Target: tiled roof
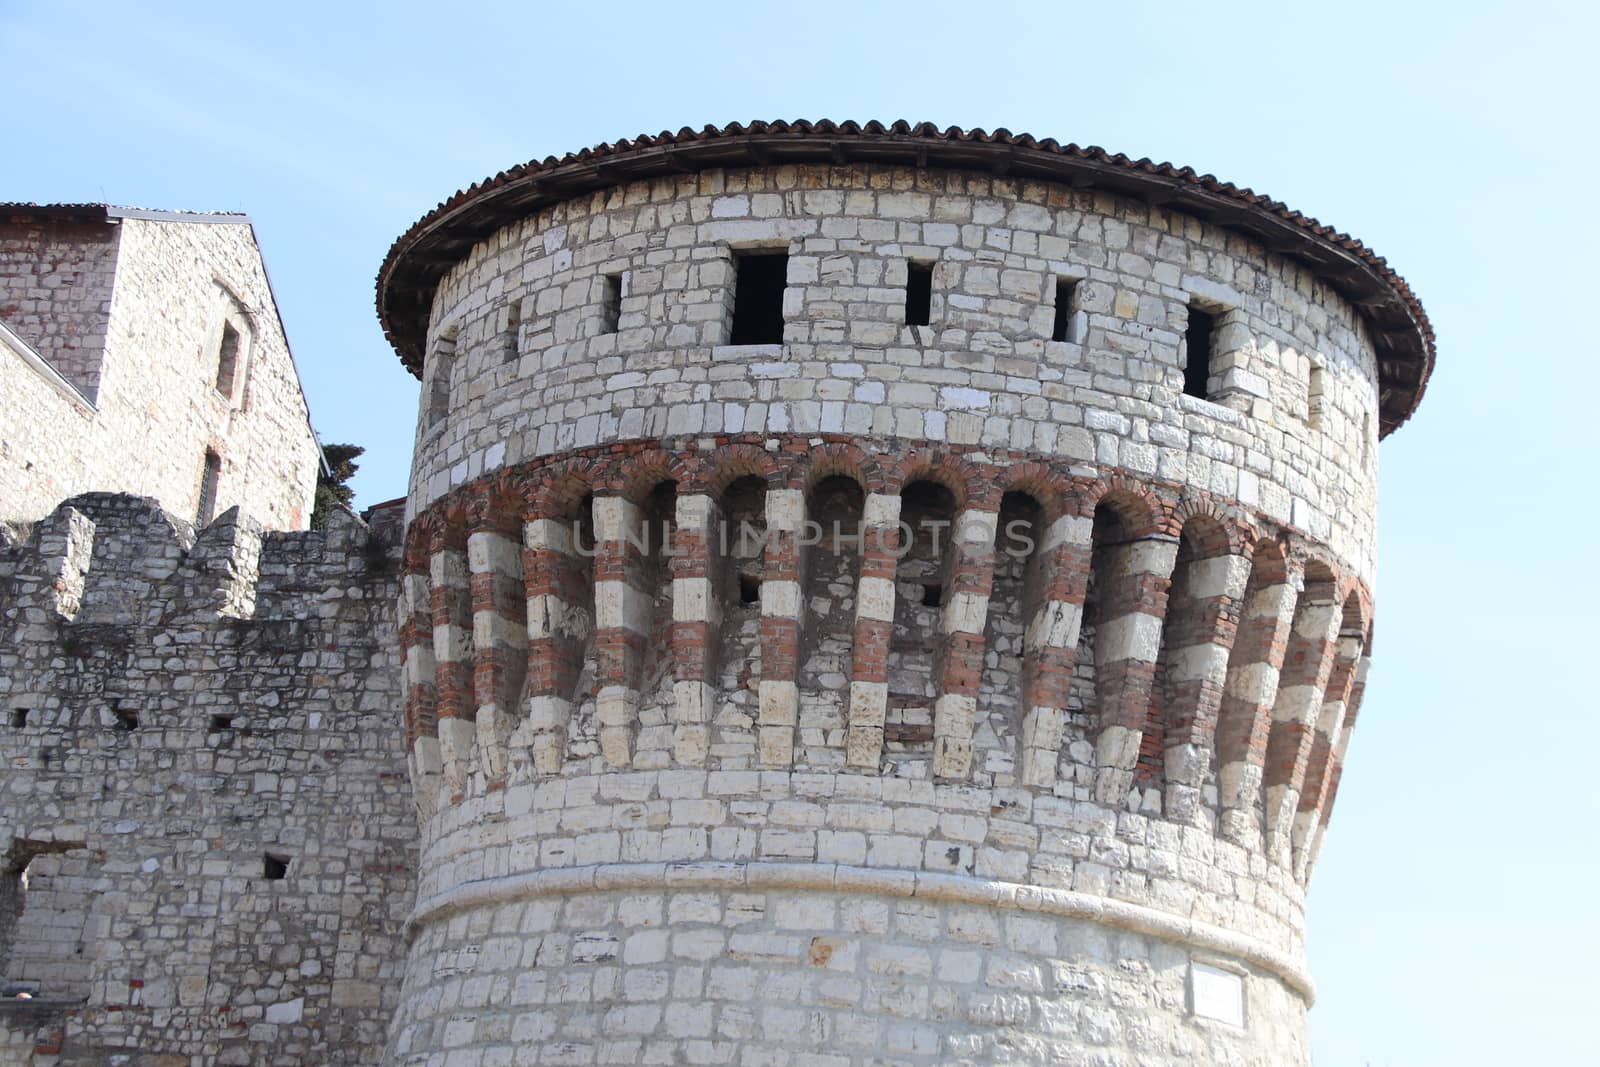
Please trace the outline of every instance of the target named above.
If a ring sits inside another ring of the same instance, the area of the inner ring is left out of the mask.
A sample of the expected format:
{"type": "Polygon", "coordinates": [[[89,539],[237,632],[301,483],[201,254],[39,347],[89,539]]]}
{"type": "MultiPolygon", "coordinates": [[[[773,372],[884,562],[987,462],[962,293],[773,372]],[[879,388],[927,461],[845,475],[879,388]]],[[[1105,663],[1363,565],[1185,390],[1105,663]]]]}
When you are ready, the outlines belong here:
{"type": "Polygon", "coordinates": [[[458,192],[419,220],[391,246],[377,278],[379,320],[406,367],[420,377],[429,307],[439,278],[485,236],[547,204],[632,180],[694,170],[807,163],[884,163],[974,170],[1100,189],[1171,208],[1257,240],[1273,252],[1298,261],[1353,302],[1370,323],[1378,354],[1380,378],[1380,431],[1386,435],[1406,420],[1418,405],[1434,364],[1434,339],[1426,314],[1406,282],[1363,243],[1265,196],[1184,167],[998,130],[939,128],[931,124],[780,121],[666,131],[516,166],[458,192]]]}
{"type": "Polygon", "coordinates": [[[244,223],[251,221],[246,214],[230,212],[175,211],[98,203],[64,203],[0,202],[0,217],[15,219],[20,217],[109,221],[121,218],[132,218],[177,221],[244,223]]]}

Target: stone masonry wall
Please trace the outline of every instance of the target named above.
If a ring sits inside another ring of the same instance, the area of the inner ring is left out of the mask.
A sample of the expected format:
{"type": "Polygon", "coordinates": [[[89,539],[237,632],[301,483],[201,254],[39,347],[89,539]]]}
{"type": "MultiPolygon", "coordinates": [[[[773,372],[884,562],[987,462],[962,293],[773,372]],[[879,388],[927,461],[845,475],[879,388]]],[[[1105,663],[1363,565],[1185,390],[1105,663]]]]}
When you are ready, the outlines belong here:
{"type": "Polygon", "coordinates": [[[704,172],[623,185],[548,207],[481,242],[441,279],[431,312],[400,605],[409,765],[423,828],[413,935],[388,1058],[414,1067],[635,1062],[867,1065],[1018,1062],[1301,1064],[1307,1061],[1303,901],[1360,698],[1371,615],[1377,382],[1372,343],[1356,310],[1303,269],[1199,220],[1106,195],[959,171],[807,166],[704,172]],[[741,252],[787,252],[781,343],[730,345],[741,252]],[[1192,312],[1215,316],[1204,398],[1184,393],[1192,312]],[[930,324],[907,324],[911,265],[932,269],[930,324]],[[843,516],[849,548],[819,548],[808,527],[843,516]],[[641,531],[670,525],[673,550],[664,564],[641,531]],[[1067,338],[1053,339],[1061,293],[1067,338]]]}
{"type": "Polygon", "coordinates": [[[344,514],[325,532],[267,533],[231,511],[200,532],[146,500],[99,494],[70,499],[0,556],[0,870],[7,896],[0,977],[37,984],[34,1001],[0,1003],[0,1043],[14,1063],[37,1065],[348,1064],[376,1062],[396,999],[404,917],[412,895],[416,831],[397,722],[399,698],[393,604],[397,589],[398,514],[388,512],[372,527],[344,514]]]}
{"type": "MultiPolygon", "coordinates": [[[[61,412],[62,401],[43,395],[33,374],[6,363],[6,388],[0,395],[0,445],[11,465],[39,473],[0,481],[0,518],[32,522],[68,495],[91,491],[116,491],[157,498],[163,507],[193,522],[241,505],[270,529],[302,529],[308,522],[319,457],[299,383],[248,220],[205,221],[123,218],[113,227],[110,258],[91,276],[85,271],[58,273],[62,284],[34,292],[16,322],[0,313],[17,336],[53,362],[58,350],[47,344],[67,325],[90,314],[77,309],[92,297],[100,319],[94,347],[98,388],[87,391],[95,410],[61,412]],[[199,516],[208,450],[221,460],[209,515],[199,516]],[[218,381],[226,326],[238,337],[230,380],[218,381]]],[[[63,238],[50,248],[58,260],[72,261],[88,253],[63,238]]],[[[88,326],[74,334],[75,351],[88,352],[88,326]]]]}
{"type": "Polygon", "coordinates": [[[954,444],[1032,450],[1186,484],[1253,507],[1328,544],[1372,581],[1377,418],[1374,355],[1364,324],[1345,300],[1306,271],[1241,238],[1179,214],[1105,194],[955,171],[810,166],[694,173],[672,180],[627,184],[549,208],[499,231],[444,276],[434,301],[423,393],[432,396],[441,365],[451,367],[448,417],[434,421],[424,403],[411,477],[414,513],[458,484],[495,468],[607,441],[689,434],[787,432],[891,435],[954,444]],[[789,252],[783,345],[728,346],[735,252],[754,248],[789,252]],[[1218,315],[1211,402],[1182,395],[1183,338],[1190,301],[1218,315]],[[931,326],[905,326],[904,288],[910,260],[934,267],[931,326]],[[1070,340],[1050,341],[1057,279],[1078,279],[1070,340]],[[623,276],[619,329],[606,333],[605,275],[623,276]]]}
{"type": "Polygon", "coordinates": [[[107,333],[121,227],[101,222],[0,215],[0,319],[21,335],[92,401],[97,394],[107,333]]]}
{"type": "Polygon", "coordinates": [[[0,333],[0,449],[0,513],[9,518],[39,517],[62,500],[84,489],[127,457],[112,453],[108,436],[96,429],[97,410],[36,352],[7,330],[0,333]]]}

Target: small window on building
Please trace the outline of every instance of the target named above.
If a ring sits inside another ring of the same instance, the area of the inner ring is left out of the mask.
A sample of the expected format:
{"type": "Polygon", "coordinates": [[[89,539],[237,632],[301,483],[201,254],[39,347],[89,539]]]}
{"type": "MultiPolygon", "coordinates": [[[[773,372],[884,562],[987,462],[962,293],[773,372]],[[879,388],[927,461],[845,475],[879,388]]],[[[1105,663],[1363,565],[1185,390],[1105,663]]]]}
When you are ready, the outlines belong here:
{"type": "Polygon", "coordinates": [[[1055,285],[1054,304],[1054,317],[1051,340],[1061,342],[1076,342],[1073,320],[1076,313],[1076,281],[1071,279],[1058,278],[1055,285]]]}
{"type": "Polygon", "coordinates": [[[11,710],[9,719],[11,727],[17,729],[25,728],[27,726],[30,712],[29,708],[15,708],[11,710]]]}
{"type": "Polygon", "coordinates": [[[783,340],[783,299],[787,273],[787,253],[762,250],[738,253],[735,257],[735,293],[730,345],[780,344],[783,340]]]}
{"type": "Polygon", "coordinates": [[[291,860],[290,856],[272,853],[266,853],[263,857],[263,879],[271,881],[282,880],[286,878],[291,860]]]}
{"type": "Polygon", "coordinates": [[[217,714],[210,717],[209,732],[214,733],[221,733],[233,729],[235,717],[231,714],[217,714]]]}
{"type": "Polygon", "coordinates": [[[231,399],[234,393],[239,366],[242,344],[241,334],[231,323],[225,322],[223,326],[215,383],[216,391],[231,399]]]}
{"type": "Polygon", "coordinates": [[[760,593],[761,579],[755,575],[741,574],[739,578],[740,602],[747,605],[759,603],[760,593]]]}
{"type": "Polygon", "coordinates": [[[923,607],[938,607],[943,605],[943,590],[942,585],[935,583],[927,583],[923,585],[921,602],[923,607]]]}
{"type": "Polygon", "coordinates": [[[905,312],[907,325],[929,325],[931,317],[931,303],[933,272],[933,266],[930,262],[908,262],[905,312]]]}
{"type": "Polygon", "coordinates": [[[201,526],[208,525],[215,515],[221,470],[221,458],[215,451],[207,450],[205,454],[197,513],[197,524],[201,526]]]}
{"type": "Polygon", "coordinates": [[[1188,309],[1188,323],[1185,335],[1185,344],[1187,352],[1184,368],[1184,394],[1204,399],[1208,396],[1208,382],[1211,375],[1211,363],[1215,325],[1215,316],[1191,303],[1188,309]]]}
{"type": "Polygon", "coordinates": [[[119,701],[113,701],[109,706],[112,728],[119,732],[132,732],[140,727],[140,718],[137,710],[123,706],[119,701]]]}
{"type": "Polygon", "coordinates": [[[1308,423],[1313,428],[1321,428],[1324,414],[1326,380],[1324,368],[1314,365],[1310,369],[1308,389],[1308,423]]]}
{"type": "Polygon", "coordinates": [[[521,300],[514,300],[508,306],[507,325],[504,341],[504,362],[509,363],[514,362],[520,357],[521,300]]]}
{"type": "Polygon", "coordinates": [[[451,383],[456,353],[456,331],[452,329],[446,333],[440,335],[428,360],[430,374],[426,426],[432,428],[444,419],[450,406],[451,383]]]}
{"type": "Polygon", "coordinates": [[[603,281],[603,289],[601,302],[602,312],[602,332],[607,334],[619,332],[621,305],[623,293],[623,274],[605,274],[603,281]]]}

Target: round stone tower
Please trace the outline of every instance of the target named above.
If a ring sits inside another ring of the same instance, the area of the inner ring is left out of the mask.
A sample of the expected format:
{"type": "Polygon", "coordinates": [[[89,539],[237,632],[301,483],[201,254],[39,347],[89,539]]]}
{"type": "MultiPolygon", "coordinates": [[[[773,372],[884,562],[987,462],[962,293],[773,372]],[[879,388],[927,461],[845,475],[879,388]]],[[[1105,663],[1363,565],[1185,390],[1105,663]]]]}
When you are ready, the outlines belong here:
{"type": "Polygon", "coordinates": [[[1413,412],[1433,364],[1432,333],[1408,286],[1360,243],[1255,193],[1174,167],[1016,135],[894,124],[776,123],[660,134],[516,167],[450,198],[399,238],[380,271],[377,302],[389,338],[422,384],[401,605],[410,765],[423,837],[407,976],[387,1055],[392,1064],[1294,1064],[1307,1062],[1304,899],[1362,694],[1371,624],[1377,442],[1413,412]]]}

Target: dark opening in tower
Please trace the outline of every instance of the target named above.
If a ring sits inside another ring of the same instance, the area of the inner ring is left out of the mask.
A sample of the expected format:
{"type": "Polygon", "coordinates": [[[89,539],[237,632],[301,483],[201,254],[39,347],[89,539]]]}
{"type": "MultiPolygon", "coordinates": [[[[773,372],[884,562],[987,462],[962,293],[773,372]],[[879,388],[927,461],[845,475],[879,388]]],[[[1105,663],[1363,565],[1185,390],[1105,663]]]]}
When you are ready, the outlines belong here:
{"type": "Polygon", "coordinates": [[[783,340],[783,300],[786,283],[788,254],[782,251],[756,250],[735,254],[735,293],[730,345],[780,344],[783,340]]]}

